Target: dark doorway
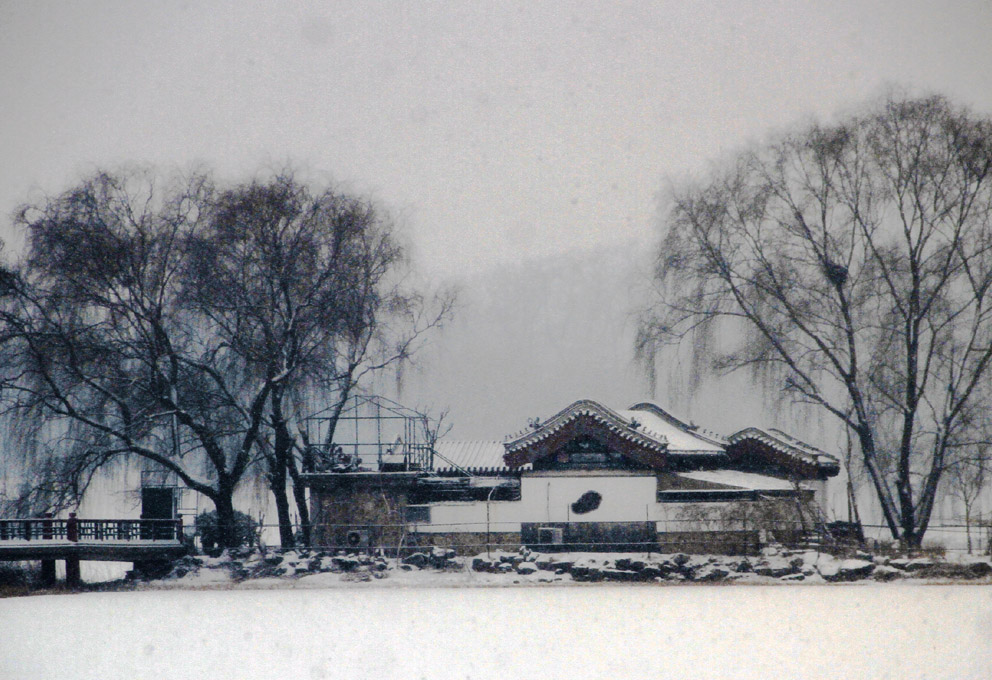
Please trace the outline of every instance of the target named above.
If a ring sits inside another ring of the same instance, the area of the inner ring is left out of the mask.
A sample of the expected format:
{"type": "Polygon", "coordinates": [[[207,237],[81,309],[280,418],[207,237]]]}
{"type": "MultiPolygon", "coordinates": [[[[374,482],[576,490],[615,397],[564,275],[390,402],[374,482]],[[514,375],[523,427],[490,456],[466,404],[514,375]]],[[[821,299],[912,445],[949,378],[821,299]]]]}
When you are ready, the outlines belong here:
{"type": "MultiPolygon", "coordinates": [[[[174,489],[169,487],[146,487],[141,489],[141,520],[171,520],[175,518],[175,500],[174,489]]],[[[141,526],[141,538],[145,540],[160,540],[172,537],[173,527],[163,522],[143,522],[141,526]]]]}

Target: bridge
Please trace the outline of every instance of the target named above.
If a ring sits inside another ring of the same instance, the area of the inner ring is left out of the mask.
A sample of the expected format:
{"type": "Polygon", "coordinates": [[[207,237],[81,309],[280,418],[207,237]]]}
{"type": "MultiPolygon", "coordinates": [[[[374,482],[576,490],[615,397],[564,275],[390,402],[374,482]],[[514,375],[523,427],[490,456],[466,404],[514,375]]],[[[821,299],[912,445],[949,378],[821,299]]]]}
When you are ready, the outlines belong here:
{"type": "Polygon", "coordinates": [[[151,564],[164,562],[186,554],[187,547],[183,539],[182,519],[81,519],[71,512],[67,519],[57,519],[47,516],[42,518],[0,519],[0,561],[38,560],[42,561],[42,581],[47,585],[55,584],[55,560],[65,560],[67,585],[81,584],[79,564],[81,560],[133,562],[136,569],[151,564]]]}

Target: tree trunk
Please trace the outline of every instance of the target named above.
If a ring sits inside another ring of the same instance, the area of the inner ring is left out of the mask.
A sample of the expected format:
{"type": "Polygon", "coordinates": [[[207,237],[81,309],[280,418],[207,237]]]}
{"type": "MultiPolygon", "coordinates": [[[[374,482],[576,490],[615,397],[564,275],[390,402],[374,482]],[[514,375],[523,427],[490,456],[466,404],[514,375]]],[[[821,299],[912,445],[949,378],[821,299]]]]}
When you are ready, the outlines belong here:
{"type": "Polygon", "coordinates": [[[910,521],[904,521],[904,525],[903,534],[900,541],[905,549],[911,551],[915,551],[920,549],[922,545],[923,534],[917,531],[912,525],[910,521]]]}
{"type": "MultiPolygon", "coordinates": [[[[269,468],[267,476],[270,488],[275,500],[281,547],[287,549],[295,547],[292,522],[289,510],[289,504],[287,490],[286,462],[278,453],[274,453],[267,458],[269,468]]],[[[280,439],[277,433],[276,440],[280,439]]],[[[275,448],[278,450],[278,443],[275,448]]]]}
{"type": "Polygon", "coordinates": [[[281,547],[285,549],[295,547],[295,540],[292,521],[290,516],[287,489],[287,475],[288,461],[291,451],[293,440],[289,433],[282,411],[282,404],[283,392],[281,388],[276,388],[271,392],[272,414],[274,433],[274,453],[269,459],[269,475],[270,487],[275,498],[279,528],[281,547]]]}
{"type": "Polygon", "coordinates": [[[339,385],[338,401],[335,405],[331,415],[327,420],[327,431],[325,435],[324,447],[326,451],[330,451],[333,443],[337,425],[349,397],[354,386],[351,379],[354,368],[347,372],[345,377],[339,385]]]}
{"type": "Polygon", "coordinates": [[[212,497],[217,513],[219,543],[221,548],[237,548],[240,543],[237,530],[233,504],[233,487],[221,484],[216,496],[212,497]]]}
{"type": "Polygon", "coordinates": [[[970,503],[965,502],[965,518],[966,528],[967,550],[969,555],[971,555],[973,550],[971,532],[971,522],[970,503]]]}
{"type": "Polygon", "coordinates": [[[900,528],[899,516],[883,477],[876,464],[874,441],[869,426],[863,422],[864,419],[859,415],[859,420],[863,421],[857,432],[862,455],[862,459],[876,492],[876,496],[880,502],[884,518],[894,540],[902,540],[900,528]]]}
{"type": "Polygon", "coordinates": [[[287,483],[285,465],[275,457],[270,462],[270,472],[269,476],[270,486],[275,499],[279,529],[281,547],[287,549],[295,547],[295,541],[291,516],[289,510],[288,494],[286,489],[287,483]]]}
{"type": "Polygon", "coordinates": [[[301,532],[300,541],[303,546],[310,547],[312,539],[311,534],[310,515],[306,495],[306,487],[304,484],[291,452],[288,459],[288,468],[293,487],[293,492],[301,527],[301,532]]]}

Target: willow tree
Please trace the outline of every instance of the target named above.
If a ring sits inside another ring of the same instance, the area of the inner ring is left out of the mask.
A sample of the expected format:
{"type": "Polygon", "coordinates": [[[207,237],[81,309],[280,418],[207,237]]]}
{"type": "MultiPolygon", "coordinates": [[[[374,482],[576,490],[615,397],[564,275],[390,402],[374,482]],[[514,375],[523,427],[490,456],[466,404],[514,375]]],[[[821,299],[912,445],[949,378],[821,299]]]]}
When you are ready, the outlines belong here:
{"type": "Polygon", "coordinates": [[[699,181],[673,191],[655,271],[658,298],[641,319],[637,349],[651,360],[665,343],[684,343],[713,370],[754,369],[787,397],[823,409],[849,430],[891,535],[911,547],[921,545],[943,475],[990,415],[986,389],[992,358],[992,121],[939,97],[911,98],[892,96],[863,112],[831,125],[813,124],[741,154],[699,181]]]}
{"type": "Polygon", "coordinates": [[[252,463],[266,403],[279,376],[256,377],[198,310],[186,292],[198,236],[210,223],[215,190],[208,176],[196,175],[165,180],[144,169],[112,173],[100,172],[59,195],[20,210],[15,221],[28,235],[25,253],[5,269],[0,288],[0,388],[9,426],[27,433],[38,445],[27,474],[52,495],[71,490],[78,499],[89,476],[120,459],[139,457],[172,473],[216,505],[224,545],[236,544],[233,499],[235,490],[252,463]]]}
{"type": "Polygon", "coordinates": [[[291,482],[305,532],[308,512],[300,472],[300,423],[308,414],[303,402],[340,405],[365,375],[409,359],[426,333],[447,318],[452,304],[449,296],[426,297],[407,286],[405,260],[388,218],[371,203],[327,189],[313,190],[286,174],[241,186],[219,187],[206,174],[164,181],[149,170],[96,174],[61,195],[21,210],[16,221],[28,234],[28,248],[21,259],[0,272],[0,392],[10,423],[37,452],[29,462],[37,497],[74,500],[92,475],[117,461],[137,456],[174,473],[190,488],[210,498],[216,506],[225,544],[236,542],[233,499],[236,488],[249,473],[263,467],[275,497],[283,545],[294,544],[286,485],[291,482]]]}
{"type": "Polygon", "coordinates": [[[369,201],[326,187],[312,188],[286,171],[265,180],[258,180],[219,192],[210,224],[198,237],[188,291],[190,301],[260,383],[271,384],[259,444],[268,483],[274,497],[283,548],[295,545],[287,487],[291,483],[305,543],[309,543],[309,512],[301,472],[304,468],[303,453],[308,451],[304,421],[311,414],[308,403],[338,413],[359,382],[370,374],[409,359],[426,332],[440,325],[450,312],[450,296],[425,296],[405,284],[408,266],[389,215],[369,201]]]}

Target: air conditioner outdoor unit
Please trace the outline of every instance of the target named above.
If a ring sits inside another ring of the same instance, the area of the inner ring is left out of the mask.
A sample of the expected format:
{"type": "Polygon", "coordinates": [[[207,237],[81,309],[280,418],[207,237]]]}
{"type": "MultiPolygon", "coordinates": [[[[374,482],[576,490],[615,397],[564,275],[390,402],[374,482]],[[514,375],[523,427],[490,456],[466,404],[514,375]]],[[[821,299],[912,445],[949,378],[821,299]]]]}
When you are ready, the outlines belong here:
{"type": "Polygon", "coordinates": [[[370,537],[370,532],[367,530],[350,530],[346,535],[345,541],[348,547],[355,548],[362,548],[369,547],[371,542],[370,537]]]}
{"type": "Polygon", "coordinates": [[[558,545],[563,544],[563,529],[559,527],[538,527],[538,543],[545,545],[558,545]]]}

